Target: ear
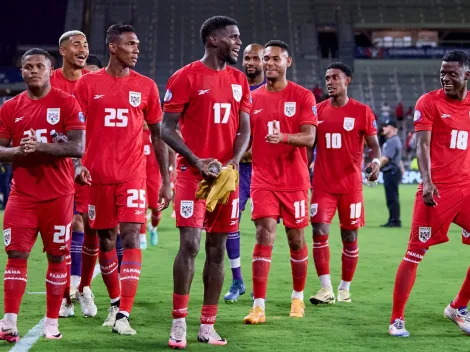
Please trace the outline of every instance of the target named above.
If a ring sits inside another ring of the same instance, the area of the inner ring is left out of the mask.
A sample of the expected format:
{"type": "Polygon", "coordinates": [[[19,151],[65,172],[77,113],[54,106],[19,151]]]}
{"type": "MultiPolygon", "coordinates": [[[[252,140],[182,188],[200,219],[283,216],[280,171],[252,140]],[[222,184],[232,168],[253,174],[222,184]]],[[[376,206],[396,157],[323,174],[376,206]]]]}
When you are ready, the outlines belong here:
{"type": "Polygon", "coordinates": [[[59,48],[59,52],[61,56],[65,56],[65,50],[62,46],[59,48]]]}
{"type": "Polygon", "coordinates": [[[292,57],[289,56],[287,59],[287,62],[286,67],[290,67],[292,64],[292,57]]]}
{"type": "Polygon", "coordinates": [[[217,47],[218,45],[219,40],[218,39],[216,36],[209,36],[208,41],[209,44],[214,47],[217,47]]]}
{"type": "Polygon", "coordinates": [[[466,80],[470,80],[470,70],[466,70],[464,74],[464,79],[466,80]]]}
{"type": "Polygon", "coordinates": [[[113,43],[109,43],[108,48],[109,52],[113,54],[116,54],[117,50],[116,45],[113,43]]]}
{"type": "Polygon", "coordinates": [[[352,77],[346,76],[346,86],[349,86],[352,80],[352,77]]]}

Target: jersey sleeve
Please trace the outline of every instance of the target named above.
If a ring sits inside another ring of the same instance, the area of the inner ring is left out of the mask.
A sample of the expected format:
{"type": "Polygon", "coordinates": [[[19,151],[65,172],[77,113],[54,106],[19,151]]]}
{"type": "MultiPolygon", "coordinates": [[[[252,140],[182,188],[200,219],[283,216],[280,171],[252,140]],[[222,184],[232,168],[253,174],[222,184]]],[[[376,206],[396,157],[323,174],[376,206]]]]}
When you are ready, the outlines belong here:
{"type": "Polygon", "coordinates": [[[65,131],[76,130],[85,130],[85,119],[80,107],[79,103],[72,96],[68,96],[67,98],[62,100],[63,104],[62,108],[64,112],[64,119],[65,131]]]}
{"type": "Polygon", "coordinates": [[[414,123],[415,131],[432,131],[434,117],[433,114],[434,110],[432,105],[431,100],[427,93],[419,98],[416,104],[414,115],[414,123]]]}
{"type": "Polygon", "coordinates": [[[173,75],[168,82],[167,86],[167,90],[164,99],[164,111],[166,112],[175,113],[182,112],[189,101],[190,82],[184,71],[179,71],[173,75]]]}
{"type": "Polygon", "coordinates": [[[89,116],[88,115],[87,113],[88,99],[88,91],[86,83],[83,78],[82,76],[77,82],[74,87],[73,96],[75,97],[81,108],[81,110],[85,117],[89,116]]]}
{"type": "Polygon", "coordinates": [[[365,136],[368,136],[377,135],[377,124],[376,119],[374,114],[369,106],[366,106],[365,113],[366,117],[365,119],[366,123],[365,128],[365,136]]]}
{"type": "Polygon", "coordinates": [[[145,119],[148,124],[156,124],[162,120],[162,112],[160,103],[160,99],[156,83],[152,82],[152,87],[149,94],[149,100],[144,112],[145,119]]]}
{"type": "Polygon", "coordinates": [[[9,118],[6,105],[4,105],[0,107],[0,138],[10,139],[11,141],[12,137],[12,132],[10,128],[9,122],[9,118]]]}
{"type": "Polygon", "coordinates": [[[311,125],[318,126],[317,110],[316,101],[314,96],[312,92],[308,91],[304,96],[304,97],[300,103],[300,125],[311,125]]]}
{"type": "Polygon", "coordinates": [[[250,88],[247,79],[243,75],[243,93],[240,106],[240,110],[249,114],[251,110],[252,102],[252,98],[250,88]]]}

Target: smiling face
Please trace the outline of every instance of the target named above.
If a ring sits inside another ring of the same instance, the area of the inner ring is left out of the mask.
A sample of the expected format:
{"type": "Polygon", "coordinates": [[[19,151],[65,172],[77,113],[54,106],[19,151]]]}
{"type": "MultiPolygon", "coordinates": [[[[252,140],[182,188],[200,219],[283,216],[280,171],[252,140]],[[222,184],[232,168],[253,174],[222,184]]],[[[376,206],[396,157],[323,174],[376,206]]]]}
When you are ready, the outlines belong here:
{"type": "Polygon", "coordinates": [[[218,51],[218,57],[225,62],[232,64],[236,64],[238,60],[238,54],[240,50],[242,43],[240,39],[240,33],[238,27],[235,25],[230,25],[223,28],[217,30],[210,38],[212,45],[216,47],[218,51]]]}
{"type": "Polygon", "coordinates": [[[440,81],[445,93],[447,97],[455,98],[459,96],[466,87],[467,81],[470,75],[469,68],[459,64],[459,62],[453,61],[449,62],[443,61],[441,65],[440,76],[440,81]]]}
{"type": "Polygon", "coordinates": [[[272,81],[276,81],[280,79],[285,78],[287,68],[291,66],[292,60],[289,56],[287,51],[280,47],[274,46],[270,46],[264,49],[263,62],[263,67],[265,74],[267,80],[272,81]]]}
{"type": "Polygon", "coordinates": [[[61,55],[63,56],[64,61],[68,62],[68,64],[75,68],[80,69],[86,67],[86,60],[89,54],[88,43],[86,37],[82,35],[78,34],[70,37],[62,43],[59,50],[61,55]]]}
{"type": "Polygon", "coordinates": [[[247,77],[253,79],[258,77],[262,74],[263,70],[263,47],[250,45],[244,50],[243,65],[244,69],[247,77]]]}
{"type": "Polygon", "coordinates": [[[24,80],[29,89],[36,88],[41,88],[48,84],[50,80],[51,68],[51,64],[50,60],[43,55],[37,54],[26,56],[22,64],[21,74],[24,80]]]}
{"type": "Polygon", "coordinates": [[[109,45],[109,51],[115,56],[118,61],[122,63],[124,67],[134,68],[138,60],[139,48],[140,41],[138,39],[136,33],[132,32],[124,32],[118,36],[109,45]]]}
{"type": "Polygon", "coordinates": [[[328,92],[329,97],[336,97],[345,94],[347,87],[351,81],[351,78],[346,75],[342,70],[335,68],[331,68],[326,71],[325,78],[326,87],[328,92]]]}

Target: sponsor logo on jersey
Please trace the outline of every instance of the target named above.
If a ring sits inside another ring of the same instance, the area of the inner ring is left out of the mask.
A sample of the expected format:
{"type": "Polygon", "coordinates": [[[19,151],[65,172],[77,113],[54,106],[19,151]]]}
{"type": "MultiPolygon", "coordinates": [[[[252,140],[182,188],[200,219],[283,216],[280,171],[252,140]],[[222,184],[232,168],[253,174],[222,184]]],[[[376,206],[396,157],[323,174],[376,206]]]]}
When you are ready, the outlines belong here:
{"type": "Polygon", "coordinates": [[[315,116],[317,116],[317,109],[316,105],[314,106],[312,106],[312,111],[315,116]]]}
{"type": "Polygon", "coordinates": [[[238,221],[237,220],[233,220],[231,221],[230,222],[230,226],[232,226],[236,225],[238,221]]]}
{"type": "Polygon", "coordinates": [[[203,95],[209,92],[210,90],[211,89],[207,89],[203,90],[200,90],[198,91],[198,95],[203,95]]]}
{"type": "Polygon", "coordinates": [[[82,112],[79,112],[78,114],[78,118],[80,122],[84,123],[85,122],[85,118],[82,112]]]}
{"type": "Polygon", "coordinates": [[[3,230],[4,241],[4,245],[7,246],[11,243],[11,228],[8,228],[3,230]]]}
{"type": "Polygon", "coordinates": [[[233,95],[234,99],[238,102],[240,102],[242,97],[242,86],[237,84],[231,84],[233,95]]]}
{"type": "Polygon", "coordinates": [[[138,107],[141,103],[141,94],[142,93],[138,92],[129,91],[129,101],[130,105],[134,107],[138,107]]]}
{"type": "Polygon", "coordinates": [[[420,120],[421,118],[421,112],[419,110],[415,110],[414,115],[414,122],[416,122],[420,120]]]}
{"type": "Polygon", "coordinates": [[[24,116],[16,118],[15,119],[14,123],[15,122],[16,123],[22,120],[23,120],[24,116]]]}
{"type": "Polygon", "coordinates": [[[94,98],[96,100],[104,97],[104,95],[95,95],[94,98]]]}
{"type": "Polygon", "coordinates": [[[56,125],[60,120],[60,108],[48,108],[46,118],[48,123],[52,125],[56,125]]]}
{"type": "Polygon", "coordinates": [[[285,102],[284,105],[284,114],[288,117],[292,117],[296,112],[296,102],[285,102]]]}
{"type": "Polygon", "coordinates": [[[167,102],[171,100],[172,98],[172,94],[171,90],[167,89],[164,97],[164,102],[167,102]]]}
{"type": "Polygon", "coordinates": [[[192,217],[194,210],[194,201],[186,200],[182,200],[180,206],[180,213],[183,218],[188,218],[192,217]]]}
{"type": "Polygon", "coordinates": [[[428,241],[431,236],[431,227],[419,227],[419,240],[424,243],[428,241]]]}
{"type": "Polygon", "coordinates": [[[144,211],[136,210],[135,213],[135,215],[143,215],[144,213],[144,211]]]}
{"type": "Polygon", "coordinates": [[[451,116],[452,115],[448,114],[443,113],[441,116],[442,119],[450,118],[451,116]]]}
{"type": "Polygon", "coordinates": [[[355,118],[349,117],[345,117],[344,120],[343,124],[343,128],[347,131],[352,131],[354,127],[355,122],[355,118]]]}
{"type": "Polygon", "coordinates": [[[466,231],[465,229],[462,229],[462,236],[465,238],[469,238],[470,236],[470,231],[466,231]]]}
{"type": "Polygon", "coordinates": [[[90,220],[94,221],[96,216],[95,206],[93,205],[88,205],[88,215],[90,220]]]}
{"type": "Polygon", "coordinates": [[[312,217],[316,215],[318,211],[318,203],[313,203],[312,205],[311,203],[310,210],[310,216],[312,217]]]}
{"type": "Polygon", "coordinates": [[[257,109],[259,110],[254,110],[254,113],[252,114],[257,114],[261,112],[263,109],[257,109]]]}

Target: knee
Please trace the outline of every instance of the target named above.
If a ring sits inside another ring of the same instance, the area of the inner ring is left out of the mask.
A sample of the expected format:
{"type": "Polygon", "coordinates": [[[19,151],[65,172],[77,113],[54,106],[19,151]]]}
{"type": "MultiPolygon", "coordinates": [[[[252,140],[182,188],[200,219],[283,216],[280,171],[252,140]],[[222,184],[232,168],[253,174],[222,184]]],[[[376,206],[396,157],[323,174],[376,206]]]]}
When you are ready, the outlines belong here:
{"type": "Polygon", "coordinates": [[[183,242],[180,243],[180,252],[184,253],[185,257],[194,258],[196,257],[199,251],[200,247],[200,241],[196,238],[190,238],[192,239],[187,239],[183,242]]]}
{"type": "Polygon", "coordinates": [[[80,214],[76,214],[75,216],[74,214],[72,225],[72,231],[75,232],[84,232],[84,222],[82,217],[80,214]]]}
{"type": "Polygon", "coordinates": [[[288,243],[291,250],[296,251],[300,250],[305,244],[305,240],[304,235],[302,231],[292,229],[288,231],[288,243]]]}
{"type": "Polygon", "coordinates": [[[65,257],[65,255],[60,255],[57,253],[47,253],[47,258],[50,263],[60,263],[64,261],[65,257]]]}
{"type": "Polygon", "coordinates": [[[28,252],[10,251],[8,251],[6,252],[9,259],[19,259],[28,260],[30,253],[28,252]]]}
{"type": "Polygon", "coordinates": [[[129,249],[140,248],[140,242],[139,237],[140,229],[140,225],[132,227],[130,227],[124,228],[126,229],[121,229],[121,233],[120,234],[122,247],[125,249],[129,249]]]}
{"type": "Polygon", "coordinates": [[[100,251],[107,252],[112,251],[115,247],[115,237],[113,236],[109,233],[100,232],[99,235],[99,243],[100,251]]]}
{"type": "Polygon", "coordinates": [[[345,242],[351,243],[356,241],[357,239],[357,231],[355,230],[343,230],[342,228],[341,233],[342,241],[345,242]]]}
{"type": "Polygon", "coordinates": [[[318,223],[314,223],[312,229],[313,230],[312,232],[314,237],[317,236],[328,236],[329,232],[329,224],[318,223]]]}
{"type": "Polygon", "coordinates": [[[275,230],[273,230],[267,227],[263,226],[257,226],[256,231],[256,239],[258,244],[266,246],[271,246],[274,244],[275,238],[275,230]]]}

